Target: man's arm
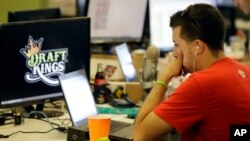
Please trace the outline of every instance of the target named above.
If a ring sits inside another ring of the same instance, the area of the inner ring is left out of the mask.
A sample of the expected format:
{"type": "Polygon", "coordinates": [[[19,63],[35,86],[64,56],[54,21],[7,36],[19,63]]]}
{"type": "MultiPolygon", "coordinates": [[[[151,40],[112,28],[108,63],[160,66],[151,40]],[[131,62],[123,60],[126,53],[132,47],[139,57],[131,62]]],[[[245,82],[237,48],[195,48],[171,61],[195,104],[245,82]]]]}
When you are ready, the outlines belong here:
{"type": "Polygon", "coordinates": [[[165,135],[169,132],[173,130],[173,128],[155,114],[152,112],[154,108],[160,104],[163,100],[167,89],[161,85],[155,84],[155,85],[148,96],[140,110],[139,114],[137,116],[135,124],[134,133],[134,140],[137,141],[146,141],[144,140],[151,141],[149,140],[155,141],[161,137],[165,135]]]}
{"type": "MultiPolygon", "coordinates": [[[[150,93],[147,97],[143,104],[137,116],[135,124],[134,133],[134,140],[137,141],[146,141],[144,140],[150,141],[154,141],[161,138],[162,137],[173,130],[174,128],[172,127],[166,122],[159,117],[153,112],[154,108],[158,106],[164,99],[166,90],[168,89],[163,86],[158,84],[155,84],[150,93]]],[[[183,57],[181,51],[179,54],[178,52],[178,57],[176,57],[172,60],[170,62],[164,71],[159,78],[164,82],[168,84],[172,77],[177,76],[179,75],[181,70],[183,57]]]]}

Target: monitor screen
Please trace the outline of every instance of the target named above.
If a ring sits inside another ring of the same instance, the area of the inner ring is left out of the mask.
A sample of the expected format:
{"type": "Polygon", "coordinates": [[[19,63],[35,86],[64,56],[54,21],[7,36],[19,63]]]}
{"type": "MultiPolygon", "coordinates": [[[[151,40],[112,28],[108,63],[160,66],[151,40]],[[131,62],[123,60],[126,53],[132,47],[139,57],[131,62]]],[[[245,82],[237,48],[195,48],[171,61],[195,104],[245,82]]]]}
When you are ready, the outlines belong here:
{"type": "Polygon", "coordinates": [[[59,85],[58,76],[68,72],[83,68],[84,67],[89,79],[90,69],[89,70],[90,62],[90,18],[80,17],[82,18],[70,18],[38,21],[16,22],[0,25],[0,72],[2,76],[0,80],[2,84],[0,87],[0,107],[10,107],[12,106],[34,104],[42,102],[47,99],[59,98],[63,96],[59,85]]]}
{"type": "Polygon", "coordinates": [[[150,0],[149,3],[150,15],[149,13],[150,19],[150,43],[154,45],[159,48],[160,48],[161,51],[168,51],[172,50],[173,46],[172,35],[172,30],[169,25],[170,21],[170,17],[176,12],[184,9],[191,4],[198,3],[208,3],[214,5],[214,0],[174,0],[176,1],[170,0],[150,0]]]}
{"type": "Polygon", "coordinates": [[[88,4],[88,0],[77,0],[77,4],[76,2],[77,8],[77,16],[87,16],[87,10],[88,4]]]}
{"type": "Polygon", "coordinates": [[[39,9],[35,10],[19,11],[12,11],[8,12],[8,22],[12,22],[25,21],[44,20],[42,19],[53,19],[60,18],[61,16],[60,9],[58,8],[52,8],[48,9],[39,9]]]}
{"type": "Polygon", "coordinates": [[[147,4],[147,0],[90,0],[89,3],[87,15],[91,18],[91,42],[94,43],[127,42],[140,42],[143,36],[143,32],[146,14],[147,4]]]}
{"type": "Polygon", "coordinates": [[[216,4],[219,6],[232,7],[234,7],[234,0],[216,0],[216,4]]]}
{"type": "Polygon", "coordinates": [[[128,45],[125,43],[121,43],[123,44],[120,44],[116,46],[115,45],[115,50],[119,63],[120,66],[125,79],[128,82],[137,81],[137,75],[136,70],[133,63],[131,55],[129,49],[128,45]]]}

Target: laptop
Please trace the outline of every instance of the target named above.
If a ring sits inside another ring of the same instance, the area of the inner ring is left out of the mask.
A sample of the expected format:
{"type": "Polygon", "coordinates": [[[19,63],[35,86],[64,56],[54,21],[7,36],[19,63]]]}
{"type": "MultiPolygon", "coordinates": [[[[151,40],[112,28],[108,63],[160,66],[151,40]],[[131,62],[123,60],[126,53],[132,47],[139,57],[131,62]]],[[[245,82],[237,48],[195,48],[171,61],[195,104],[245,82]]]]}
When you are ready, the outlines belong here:
{"type": "Polygon", "coordinates": [[[129,82],[133,82],[137,81],[137,73],[132,61],[132,58],[129,51],[128,45],[125,43],[121,43],[123,44],[120,44],[116,46],[115,47],[115,51],[118,58],[119,64],[121,68],[121,69],[126,81],[129,82]]]}
{"type": "MultiPolygon", "coordinates": [[[[87,120],[89,116],[98,114],[97,108],[94,99],[84,68],[80,70],[78,70],[71,72],[67,73],[63,75],[59,76],[59,80],[68,109],[69,114],[73,125],[75,128],[79,128],[84,131],[87,135],[88,133],[87,120]]],[[[133,125],[134,124],[117,121],[111,120],[110,133],[109,137],[111,140],[128,141],[133,140],[132,135],[133,125]]]]}

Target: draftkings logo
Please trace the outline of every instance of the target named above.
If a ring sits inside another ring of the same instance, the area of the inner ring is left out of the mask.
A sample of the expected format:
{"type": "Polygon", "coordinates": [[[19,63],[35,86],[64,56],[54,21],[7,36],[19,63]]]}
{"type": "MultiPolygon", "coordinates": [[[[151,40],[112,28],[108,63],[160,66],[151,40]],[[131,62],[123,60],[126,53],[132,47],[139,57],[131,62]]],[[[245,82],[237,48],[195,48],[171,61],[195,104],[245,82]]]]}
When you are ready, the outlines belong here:
{"type": "Polygon", "coordinates": [[[230,141],[250,141],[250,125],[231,125],[230,128],[230,141]]]}
{"type": "Polygon", "coordinates": [[[39,81],[43,81],[46,84],[52,86],[58,86],[59,84],[58,77],[59,75],[63,75],[65,71],[65,63],[67,62],[68,50],[67,48],[58,49],[52,50],[41,50],[44,39],[45,38],[41,38],[38,40],[34,40],[32,36],[28,36],[28,42],[26,46],[20,50],[20,52],[26,59],[26,65],[30,70],[30,72],[26,72],[25,75],[25,81],[29,83],[35,83],[39,81]]]}

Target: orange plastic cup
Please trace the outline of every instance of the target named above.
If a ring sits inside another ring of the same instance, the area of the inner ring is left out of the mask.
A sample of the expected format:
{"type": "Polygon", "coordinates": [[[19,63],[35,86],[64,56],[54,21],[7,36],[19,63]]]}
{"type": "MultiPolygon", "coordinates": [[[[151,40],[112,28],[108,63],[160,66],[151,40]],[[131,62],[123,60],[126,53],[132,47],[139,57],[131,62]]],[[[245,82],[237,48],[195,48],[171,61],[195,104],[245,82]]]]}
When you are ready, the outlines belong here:
{"type": "Polygon", "coordinates": [[[88,118],[88,125],[89,129],[90,141],[96,141],[100,138],[104,137],[108,137],[109,135],[111,119],[110,117],[102,115],[94,115],[89,117],[88,118]]]}

